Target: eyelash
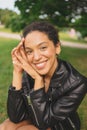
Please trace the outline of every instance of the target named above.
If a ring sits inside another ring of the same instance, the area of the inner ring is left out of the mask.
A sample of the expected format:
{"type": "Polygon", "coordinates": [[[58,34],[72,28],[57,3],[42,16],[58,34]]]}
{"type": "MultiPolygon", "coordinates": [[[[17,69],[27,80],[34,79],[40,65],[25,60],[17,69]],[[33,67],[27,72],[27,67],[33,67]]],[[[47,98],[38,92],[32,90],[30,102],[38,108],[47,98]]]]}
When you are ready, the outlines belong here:
{"type": "Polygon", "coordinates": [[[26,51],[26,54],[30,55],[32,52],[33,51],[26,51]]]}
{"type": "MultiPolygon", "coordinates": [[[[43,51],[47,49],[47,47],[45,45],[44,47],[40,47],[40,50],[43,51]]],[[[26,54],[30,55],[30,53],[31,55],[33,51],[31,50],[27,51],[26,50],[26,54]]]]}
{"type": "Polygon", "coordinates": [[[48,47],[44,46],[39,49],[44,50],[48,47]]]}

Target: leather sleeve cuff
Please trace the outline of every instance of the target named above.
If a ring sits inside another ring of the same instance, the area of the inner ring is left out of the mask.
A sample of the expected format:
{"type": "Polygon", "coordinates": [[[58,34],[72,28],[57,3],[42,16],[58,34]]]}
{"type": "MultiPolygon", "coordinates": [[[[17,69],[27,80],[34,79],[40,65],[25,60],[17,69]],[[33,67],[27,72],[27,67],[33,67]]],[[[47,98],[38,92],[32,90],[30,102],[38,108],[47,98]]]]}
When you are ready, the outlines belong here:
{"type": "Polygon", "coordinates": [[[9,88],[8,93],[11,94],[20,94],[24,91],[22,90],[24,89],[16,90],[14,86],[11,85],[9,88]]]}

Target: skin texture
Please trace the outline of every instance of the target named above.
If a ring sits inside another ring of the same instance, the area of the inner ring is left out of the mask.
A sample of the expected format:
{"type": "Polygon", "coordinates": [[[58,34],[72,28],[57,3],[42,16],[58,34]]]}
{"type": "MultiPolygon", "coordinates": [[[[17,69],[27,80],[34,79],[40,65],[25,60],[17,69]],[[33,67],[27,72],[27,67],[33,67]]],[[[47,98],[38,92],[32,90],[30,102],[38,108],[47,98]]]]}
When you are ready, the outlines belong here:
{"type": "MultiPolygon", "coordinates": [[[[28,34],[25,38],[25,39],[23,38],[16,48],[13,49],[11,55],[12,55],[13,67],[13,78],[12,85],[16,87],[15,88],[16,90],[20,90],[22,87],[22,74],[24,69],[35,81],[34,88],[34,90],[37,90],[45,86],[45,90],[47,91],[49,87],[50,80],[58,64],[56,56],[56,54],[59,54],[61,50],[60,48],[60,44],[59,43],[55,45],[54,44],[48,37],[46,34],[38,31],[32,31],[32,32],[28,34]]],[[[24,122],[19,123],[16,125],[9,120],[7,120],[1,125],[0,126],[0,130],[9,130],[7,129],[11,128],[11,130],[38,130],[37,128],[30,123],[26,121],[24,122]],[[6,125],[6,129],[5,127],[6,125]]],[[[49,127],[47,130],[51,130],[49,127]]]]}
{"type": "Polygon", "coordinates": [[[57,64],[56,54],[59,54],[60,52],[60,47],[58,43],[55,47],[52,41],[50,40],[49,39],[46,34],[43,33],[38,31],[34,31],[30,33],[26,36],[26,38],[21,41],[17,48],[13,49],[12,54],[13,63],[14,67],[13,76],[13,86],[16,86],[16,89],[21,89],[21,83],[20,85],[22,78],[21,80],[22,71],[25,70],[31,77],[35,79],[34,91],[44,86],[44,81],[46,81],[50,82],[50,80],[56,68],[57,64]],[[16,72],[17,74],[17,79],[16,81],[15,74],[16,72]],[[24,48],[23,48],[22,44],[23,45],[24,43],[24,48]],[[40,81],[38,84],[38,80],[40,81]],[[19,80],[18,79],[19,76],[19,80]],[[19,81],[19,83],[17,82],[19,81]]]}

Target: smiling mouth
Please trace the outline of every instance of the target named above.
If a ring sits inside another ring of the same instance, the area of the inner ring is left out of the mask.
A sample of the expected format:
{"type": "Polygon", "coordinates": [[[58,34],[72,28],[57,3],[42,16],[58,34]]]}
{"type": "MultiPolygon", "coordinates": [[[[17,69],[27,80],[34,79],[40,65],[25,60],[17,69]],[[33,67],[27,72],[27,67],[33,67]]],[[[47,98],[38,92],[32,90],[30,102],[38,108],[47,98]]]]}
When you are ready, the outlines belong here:
{"type": "Polygon", "coordinates": [[[43,69],[46,65],[47,61],[46,61],[39,63],[35,64],[35,66],[38,70],[43,69]]]}

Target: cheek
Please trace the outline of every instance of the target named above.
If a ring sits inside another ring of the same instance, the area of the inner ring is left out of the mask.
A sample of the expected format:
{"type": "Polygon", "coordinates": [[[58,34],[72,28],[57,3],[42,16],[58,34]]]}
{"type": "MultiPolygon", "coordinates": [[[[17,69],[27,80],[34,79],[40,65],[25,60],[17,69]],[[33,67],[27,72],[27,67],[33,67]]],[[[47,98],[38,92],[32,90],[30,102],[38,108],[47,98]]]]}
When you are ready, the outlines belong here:
{"type": "Polygon", "coordinates": [[[52,57],[56,55],[56,53],[55,49],[50,49],[43,54],[47,55],[45,56],[52,57]]]}
{"type": "Polygon", "coordinates": [[[30,64],[33,60],[32,56],[28,55],[27,56],[28,61],[30,64]]]}

